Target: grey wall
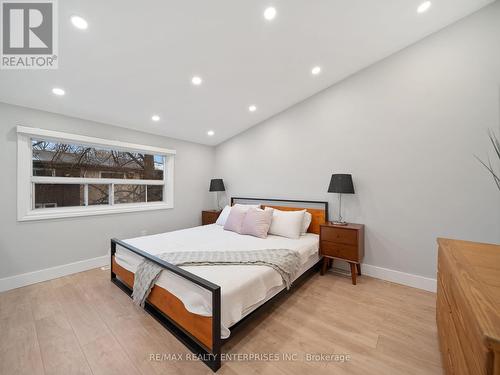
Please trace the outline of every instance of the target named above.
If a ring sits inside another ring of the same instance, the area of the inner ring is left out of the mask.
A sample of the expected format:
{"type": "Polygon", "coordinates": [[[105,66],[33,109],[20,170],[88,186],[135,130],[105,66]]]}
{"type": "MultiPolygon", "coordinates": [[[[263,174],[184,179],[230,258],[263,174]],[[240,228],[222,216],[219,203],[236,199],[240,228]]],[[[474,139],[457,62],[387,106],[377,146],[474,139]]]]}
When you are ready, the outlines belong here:
{"type": "Polygon", "coordinates": [[[500,90],[500,4],[497,2],[474,15],[363,71],[216,147],[216,173],[225,180],[229,196],[234,195],[331,201],[336,209],[336,197],[326,193],[330,175],[335,172],[353,174],[357,195],[345,197],[345,216],[348,220],[366,224],[366,250],[365,263],[428,277],[436,277],[436,237],[441,236],[488,242],[500,242],[500,195],[489,175],[474,158],[474,153],[486,158],[488,151],[493,155],[487,139],[487,128],[499,129],[500,90]]]}
{"type": "Polygon", "coordinates": [[[336,172],[353,173],[357,194],[345,197],[344,215],[348,220],[367,224],[365,263],[434,278],[436,267],[436,236],[445,236],[487,242],[500,242],[500,196],[490,177],[474,158],[473,153],[486,158],[490,148],[486,134],[488,128],[500,129],[500,3],[496,2],[478,13],[367,69],[213,149],[209,147],[0,103],[0,154],[2,169],[0,188],[0,278],[106,255],[111,237],[124,238],[138,236],[144,229],[150,234],[199,225],[201,209],[214,206],[214,201],[207,191],[208,182],[214,172],[225,180],[228,195],[327,200],[334,203],[331,218],[336,207],[336,197],[326,193],[330,174],[336,172]],[[175,180],[175,209],[169,210],[17,223],[16,218],[16,128],[18,124],[176,149],[175,180]]]}
{"type": "Polygon", "coordinates": [[[214,202],[208,191],[209,181],[213,174],[214,148],[147,134],[106,125],[0,103],[0,157],[2,169],[0,199],[0,278],[106,255],[111,237],[128,238],[140,235],[141,231],[146,230],[148,234],[158,233],[201,224],[201,209],[213,207],[214,202]],[[175,172],[174,209],[134,213],[127,213],[30,222],[16,222],[16,207],[17,203],[16,180],[17,159],[16,148],[16,125],[35,127],[162,147],[178,150],[175,159],[175,172]]]}

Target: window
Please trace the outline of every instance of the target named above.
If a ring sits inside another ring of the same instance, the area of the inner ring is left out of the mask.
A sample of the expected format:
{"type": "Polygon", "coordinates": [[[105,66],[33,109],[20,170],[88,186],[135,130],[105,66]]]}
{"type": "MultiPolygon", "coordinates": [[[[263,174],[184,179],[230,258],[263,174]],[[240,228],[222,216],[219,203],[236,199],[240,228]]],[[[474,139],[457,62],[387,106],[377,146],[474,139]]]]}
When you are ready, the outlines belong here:
{"type": "Polygon", "coordinates": [[[175,151],[166,149],[56,132],[19,126],[17,130],[18,134],[18,221],[31,220],[158,209],[173,208],[173,166],[175,151]]]}

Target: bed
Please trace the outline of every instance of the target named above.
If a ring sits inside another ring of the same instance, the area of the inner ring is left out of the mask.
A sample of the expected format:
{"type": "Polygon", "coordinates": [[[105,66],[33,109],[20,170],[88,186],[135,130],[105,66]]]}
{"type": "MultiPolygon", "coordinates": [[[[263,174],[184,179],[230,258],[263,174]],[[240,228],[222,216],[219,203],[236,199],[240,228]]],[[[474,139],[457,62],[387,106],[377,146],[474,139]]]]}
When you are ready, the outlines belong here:
{"type": "Polygon", "coordinates": [[[272,267],[251,265],[176,266],[166,262],[155,256],[160,253],[172,251],[210,251],[257,250],[285,248],[296,251],[300,258],[300,270],[295,279],[305,277],[318,266],[320,259],[318,254],[319,240],[319,226],[327,220],[328,207],[326,202],[247,198],[231,198],[231,205],[238,203],[257,203],[264,207],[271,207],[283,210],[307,210],[313,217],[307,233],[296,239],[270,235],[265,239],[239,234],[224,230],[222,226],[215,224],[124,240],[111,239],[111,280],[130,296],[134,281],[134,273],[144,257],[164,268],[146,302],[145,309],[156,318],[214,371],[221,367],[221,345],[231,337],[231,330],[268,302],[287,291],[279,274],[272,267]]]}

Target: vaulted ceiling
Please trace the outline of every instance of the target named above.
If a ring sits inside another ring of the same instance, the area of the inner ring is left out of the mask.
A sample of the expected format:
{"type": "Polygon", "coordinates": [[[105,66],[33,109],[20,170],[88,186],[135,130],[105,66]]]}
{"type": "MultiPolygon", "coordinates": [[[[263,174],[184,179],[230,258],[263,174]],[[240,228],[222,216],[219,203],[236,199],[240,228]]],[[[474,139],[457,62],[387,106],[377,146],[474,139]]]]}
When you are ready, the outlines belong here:
{"type": "Polygon", "coordinates": [[[0,101],[206,144],[217,144],[274,115],[358,71],[384,58],[494,1],[491,0],[434,0],[426,12],[418,13],[417,9],[424,0],[236,0],[158,0],[136,1],[113,0],[59,1],[59,70],[0,70],[0,101]],[[89,22],[86,30],[77,29],[70,20],[76,14],[89,22]],[[270,6],[276,9],[275,19],[267,20],[263,15],[270,6]],[[54,87],[64,88],[65,96],[58,96],[51,93],[54,87]],[[194,75],[202,79],[200,86],[192,83],[194,75]],[[312,75],[312,68],[320,66],[320,74],[312,75]],[[152,115],[159,115],[159,121],[152,121],[152,115]],[[248,108],[252,105],[257,107],[252,113],[248,108]],[[213,136],[206,135],[209,130],[214,132],[213,136]]]}

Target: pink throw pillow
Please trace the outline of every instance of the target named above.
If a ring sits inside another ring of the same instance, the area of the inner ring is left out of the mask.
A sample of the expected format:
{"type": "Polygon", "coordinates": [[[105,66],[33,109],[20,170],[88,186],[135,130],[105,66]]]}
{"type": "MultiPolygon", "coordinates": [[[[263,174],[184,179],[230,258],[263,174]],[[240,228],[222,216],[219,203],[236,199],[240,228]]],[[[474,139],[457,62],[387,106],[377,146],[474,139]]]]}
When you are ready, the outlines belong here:
{"type": "Polygon", "coordinates": [[[250,208],[247,212],[243,220],[240,234],[245,234],[253,236],[260,238],[266,238],[272,221],[273,213],[273,209],[267,207],[265,210],[253,208],[250,208]]]}
{"type": "Polygon", "coordinates": [[[248,210],[240,207],[234,206],[233,206],[226,221],[224,225],[224,230],[232,231],[241,234],[241,229],[243,221],[246,215],[248,210]]]}

